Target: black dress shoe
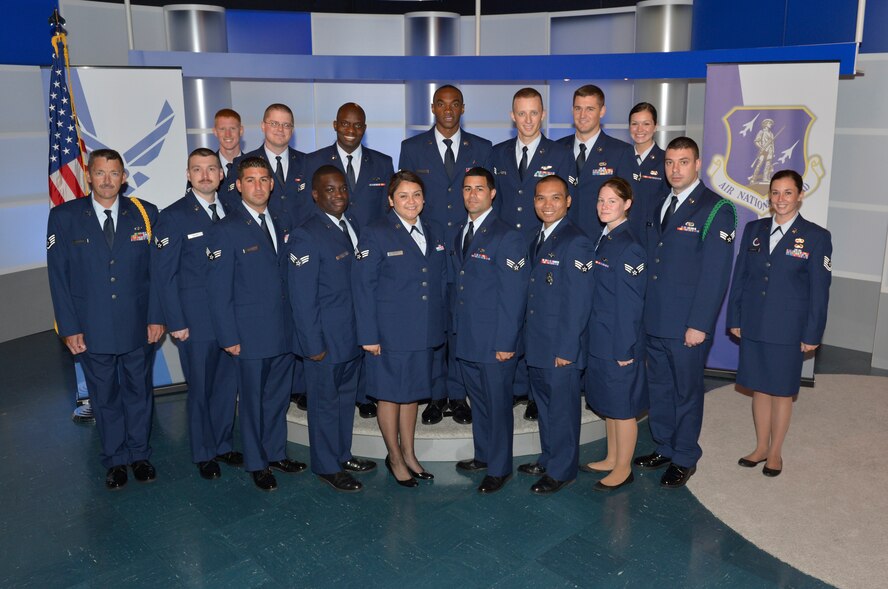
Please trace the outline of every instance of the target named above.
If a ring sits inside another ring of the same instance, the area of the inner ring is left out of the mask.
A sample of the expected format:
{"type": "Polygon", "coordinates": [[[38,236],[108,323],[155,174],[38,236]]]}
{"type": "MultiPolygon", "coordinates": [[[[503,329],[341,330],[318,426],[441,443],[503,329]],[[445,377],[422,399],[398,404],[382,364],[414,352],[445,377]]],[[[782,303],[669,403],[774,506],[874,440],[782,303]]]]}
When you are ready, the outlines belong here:
{"type": "Polygon", "coordinates": [[[634,475],[631,471],[627,478],[622,482],[616,485],[607,485],[599,481],[593,486],[593,490],[605,492],[613,491],[622,487],[630,484],[634,482],[634,475]]]}
{"type": "Polygon", "coordinates": [[[204,461],[198,462],[199,473],[202,478],[209,480],[217,479],[221,477],[221,471],[218,463],[214,459],[209,461],[204,461]]]}
{"type": "Polygon", "coordinates": [[[520,404],[526,404],[529,402],[529,398],[526,394],[521,396],[513,396],[513,407],[514,407],[520,404]]]}
{"type": "Polygon", "coordinates": [[[438,400],[431,400],[421,414],[421,420],[424,425],[431,425],[439,423],[443,418],[443,413],[444,407],[447,403],[446,399],[442,399],[438,400]]]}
{"type": "Polygon", "coordinates": [[[239,452],[234,451],[231,451],[221,454],[216,457],[216,461],[223,462],[231,466],[242,466],[244,461],[243,454],[239,452]]]}
{"type": "Polygon", "coordinates": [[[530,488],[531,492],[541,495],[546,495],[555,493],[574,482],[573,480],[567,481],[559,481],[547,475],[545,475],[530,488]]]}
{"type": "Polygon", "coordinates": [[[413,471],[408,465],[408,471],[412,477],[421,480],[426,481],[430,481],[434,479],[434,474],[425,471],[419,472],[413,471]]]}
{"type": "Polygon", "coordinates": [[[540,476],[546,474],[546,468],[541,465],[537,462],[532,463],[528,463],[519,465],[517,469],[520,473],[535,476],[540,476]]]}
{"type": "Polygon", "coordinates": [[[359,472],[366,472],[374,470],[378,465],[372,460],[353,457],[350,460],[341,464],[344,471],[359,472]]]}
{"type": "Polygon", "coordinates": [[[512,475],[510,474],[505,476],[495,476],[489,475],[485,476],[478,488],[478,491],[483,494],[488,494],[496,492],[502,489],[504,485],[508,482],[512,475]]]}
{"type": "Polygon", "coordinates": [[[324,474],[318,475],[319,479],[329,484],[337,491],[352,493],[361,491],[363,486],[361,482],[352,477],[348,472],[342,471],[333,474],[324,474]]]}
{"type": "Polygon", "coordinates": [[[307,464],[287,458],[279,461],[270,462],[268,466],[272,469],[287,473],[297,473],[307,469],[307,464]]]}
{"type": "Polygon", "coordinates": [[[269,468],[251,472],[254,483],[258,488],[264,491],[273,491],[277,489],[277,484],[276,479],[269,468]]]}
{"type": "Polygon", "coordinates": [[[696,467],[684,467],[671,463],[661,479],[661,486],[665,488],[680,488],[686,485],[687,482],[696,471],[696,467]]]}
{"type": "Polygon", "coordinates": [[[127,469],[125,465],[119,465],[109,468],[106,474],[105,485],[108,490],[118,490],[127,484],[127,469]]]}
{"type": "Polygon", "coordinates": [[[451,400],[449,403],[450,409],[452,413],[452,419],[459,424],[467,425],[472,423],[472,417],[471,408],[465,399],[461,400],[451,400]]]}
{"type": "Polygon", "coordinates": [[[476,471],[485,470],[487,467],[487,463],[482,462],[478,461],[474,459],[463,460],[456,463],[456,468],[459,470],[472,472],[476,471]]]}
{"type": "Polygon", "coordinates": [[[738,463],[741,467],[752,468],[763,462],[766,462],[767,459],[764,459],[756,461],[749,460],[745,458],[739,458],[738,463]]]}
{"type": "Polygon", "coordinates": [[[377,415],[377,406],[375,402],[369,400],[365,403],[357,403],[355,404],[359,412],[359,416],[364,419],[375,418],[377,415]]]}
{"type": "Polygon", "coordinates": [[[538,407],[534,400],[529,400],[526,408],[524,414],[524,419],[528,421],[537,421],[539,416],[538,407]]]}
{"type": "Polygon", "coordinates": [[[306,412],[307,408],[307,396],[304,394],[291,394],[290,399],[291,403],[296,404],[297,408],[306,412]]]}
{"type": "Polygon", "coordinates": [[[156,471],[154,466],[147,460],[139,460],[132,463],[131,466],[134,477],[137,481],[144,483],[153,482],[156,478],[156,471]]]}
{"type": "Polygon", "coordinates": [[[412,476],[406,480],[402,480],[398,479],[393,470],[389,456],[386,456],[385,465],[388,470],[397,483],[398,485],[409,488],[413,488],[418,486],[418,483],[412,476]]]}
{"type": "Polygon", "coordinates": [[[657,469],[663,467],[671,462],[671,458],[666,457],[658,453],[655,452],[648,455],[638,456],[633,460],[633,464],[642,468],[649,469],[657,469]]]}
{"type": "Polygon", "coordinates": [[[769,477],[776,477],[780,475],[782,471],[782,463],[780,469],[772,469],[765,465],[762,470],[763,475],[769,477]]]}
{"type": "Polygon", "coordinates": [[[582,471],[588,473],[609,473],[611,470],[604,470],[591,467],[591,463],[584,464],[580,464],[578,468],[582,471]]]}

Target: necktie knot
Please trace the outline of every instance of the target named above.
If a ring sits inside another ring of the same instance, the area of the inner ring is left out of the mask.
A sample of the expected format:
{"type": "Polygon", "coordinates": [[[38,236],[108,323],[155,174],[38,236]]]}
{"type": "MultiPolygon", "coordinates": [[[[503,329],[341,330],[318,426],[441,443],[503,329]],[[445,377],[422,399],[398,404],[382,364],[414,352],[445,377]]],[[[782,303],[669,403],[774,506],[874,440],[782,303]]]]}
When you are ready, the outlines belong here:
{"type": "Polygon", "coordinates": [[[275,156],[276,162],[275,174],[283,181],[284,179],[284,173],[282,163],[282,156],[275,156]]]}
{"type": "Polygon", "coordinates": [[[346,178],[348,185],[349,191],[352,192],[354,191],[356,184],[356,175],[355,170],[353,164],[353,155],[350,154],[345,157],[347,157],[346,178]]]}
{"type": "Polygon", "coordinates": [[[217,212],[217,203],[213,203],[208,206],[211,212],[211,218],[214,223],[220,220],[220,218],[217,212]]]}
{"type": "Polygon", "coordinates": [[[523,181],[527,170],[528,162],[528,146],[522,146],[522,156],[519,165],[519,178],[523,181]]]}
{"type": "Polygon", "coordinates": [[[112,214],[112,210],[106,208],[104,211],[106,218],[103,224],[103,232],[107,243],[109,247],[113,247],[114,237],[114,226],[112,214]]]}
{"type": "Polygon", "coordinates": [[[579,143],[579,153],[576,159],[577,170],[578,176],[581,171],[585,163],[586,159],[586,145],[583,143],[579,143]]]}
{"type": "Polygon", "coordinates": [[[452,180],[453,178],[455,163],[455,155],[452,149],[453,140],[448,138],[443,140],[446,147],[444,158],[444,163],[448,178],[452,180]]]}
{"type": "Polygon", "coordinates": [[[453,142],[452,139],[444,139],[443,142],[448,148],[451,148],[453,142]]]}

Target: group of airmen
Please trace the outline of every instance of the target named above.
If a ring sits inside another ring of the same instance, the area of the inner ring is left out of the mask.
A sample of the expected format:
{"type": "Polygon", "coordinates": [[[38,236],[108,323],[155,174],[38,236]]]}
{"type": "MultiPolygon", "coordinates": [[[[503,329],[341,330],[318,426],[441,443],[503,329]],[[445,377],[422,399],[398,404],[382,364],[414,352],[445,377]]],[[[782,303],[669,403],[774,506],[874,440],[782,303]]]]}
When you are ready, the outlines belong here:
{"type": "MultiPolygon", "coordinates": [[[[397,174],[391,157],[361,144],[368,123],[358,103],[342,104],[333,123],[337,142],[307,155],[290,147],[295,119],[286,104],[270,104],[262,118],[263,145],[241,154],[243,127],[237,112],[224,108],[214,119],[219,151],[197,148],[188,157],[186,195],[162,211],[136,197],[122,197],[126,166],[115,150],[93,150],[87,163],[91,196],[51,209],[47,235],[47,259],[58,334],[82,364],[96,418],[108,489],[124,487],[129,469],[140,483],[156,479],[149,442],[153,409],[151,371],[154,346],[166,330],[177,342],[188,389],[187,408],[192,458],[205,480],[221,477],[221,464],[247,469],[258,489],[276,489],[275,471],[295,474],[308,466],[287,456],[287,413],[291,400],[308,411],[312,473],[339,491],[359,491],[362,483],[351,474],[374,470],[376,463],[350,453],[355,407],[367,418],[376,413],[375,399],[387,398],[367,359],[380,353],[380,337],[406,341],[421,329],[419,348],[428,348],[428,390],[412,391],[429,400],[420,418],[428,427],[448,417],[473,427],[474,455],[456,464],[462,471],[487,471],[478,491],[495,493],[512,477],[513,405],[526,400],[525,418],[539,421],[542,455],[517,470],[540,477],[530,490],[550,494],[575,481],[579,469],[607,474],[594,488],[608,491],[632,482],[632,466],[667,469],[660,484],[681,488],[695,472],[703,410],[703,368],[730,275],[737,216],[731,205],[701,184],[699,148],[690,137],[675,138],[664,151],[653,142],[657,110],[647,102],[635,106],[629,116],[633,146],[607,135],[599,126],[606,112],[604,92],[592,84],[576,89],[573,99],[574,134],[554,142],[540,132],[546,114],[539,91],[524,87],[513,96],[511,116],[518,136],[496,145],[460,127],[466,104],[457,86],[439,86],[431,105],[435,126],[402,142],[397,174]],[[583,385],[589,406],[608,420],[608,456],[601,462],[577,465],[583,385]],[[376,287],[385,260],[409,264],[410,278],[385,298],[376,287]],[[648,409],[655,451],[635,458],[635,416],[648,409]],[[384,243],[376,229],[385,225],[410,235],[405,245],[384,243]],[[235,451],[232,432],[238,414],[243,452],[235,451]],[[381,337],[380,322],[396,332],[381,337]],[[420,192],[401,197],[403,186],[420,192]]],[[[385,461],[397,481],[432,478],[416,462],[410,451],[385,461]]]]}

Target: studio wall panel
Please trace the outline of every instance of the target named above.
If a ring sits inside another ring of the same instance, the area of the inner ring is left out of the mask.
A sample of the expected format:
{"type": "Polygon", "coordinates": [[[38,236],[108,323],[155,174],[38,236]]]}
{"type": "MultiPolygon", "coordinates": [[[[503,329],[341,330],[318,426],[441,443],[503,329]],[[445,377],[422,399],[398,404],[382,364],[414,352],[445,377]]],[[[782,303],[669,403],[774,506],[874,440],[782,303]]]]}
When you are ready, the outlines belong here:
{"type": "Polygon", "coordinates": [[[834,277],[831,285],[829,311],[823,343],[834,346],[872,353],[880,295],[878,283],[834,277]]]}
{"type": "Polygon", "coordinates": [[[4,307],[0,324],[0,342],[8,341],[53,328],[54,317],[49,289],[47,269],[43,267],[9,274],[0,274],[0,293],[3,297],[4,307]]]}
{"type": "Polygon", "coordinates": [[[404,55],[404,20],[402,15],[360,15],[313,13],[311,17],[312,39],[312,55],[404,55]]]}

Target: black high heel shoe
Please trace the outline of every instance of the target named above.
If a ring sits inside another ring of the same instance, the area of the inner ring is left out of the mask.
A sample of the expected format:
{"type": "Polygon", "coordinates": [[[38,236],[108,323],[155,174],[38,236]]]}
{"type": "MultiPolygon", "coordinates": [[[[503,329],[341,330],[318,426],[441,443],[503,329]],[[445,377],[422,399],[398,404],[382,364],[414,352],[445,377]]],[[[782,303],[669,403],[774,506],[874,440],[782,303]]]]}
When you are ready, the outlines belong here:
{"type": "Polygon", "coordinates": [[[390,457],[386,455],[385,465],[388,470],[399,485],[405,487],[412,488],[418,486],[418,482],[412,477],[406,480],[402,480],[398,479],[393,470],[391,464],[390,457]]]}
{"type": "Polygon", "coordinates": [[[413,471],[408,465],[407,467],[408,471],[413,478],[425,481],[430,481],[434,479],[434,475],[426,471],[418,472],[413,471]]]}

